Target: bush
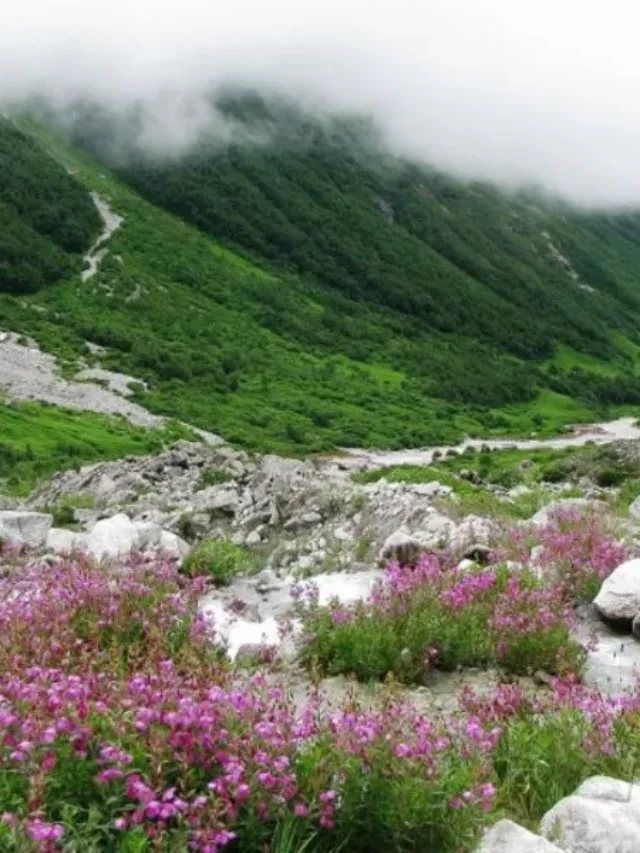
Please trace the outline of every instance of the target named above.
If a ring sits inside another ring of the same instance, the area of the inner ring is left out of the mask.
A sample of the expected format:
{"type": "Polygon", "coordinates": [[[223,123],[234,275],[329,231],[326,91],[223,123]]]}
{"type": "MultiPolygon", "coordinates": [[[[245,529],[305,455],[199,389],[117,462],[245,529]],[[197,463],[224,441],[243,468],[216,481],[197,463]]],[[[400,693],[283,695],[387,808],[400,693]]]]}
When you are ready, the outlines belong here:
{"type": "Polygon", "coordinates": [[[342,673],[355,674],[360,680],[383,679],[391,675],[405,683],[422,683],[431,667],[450,671],[460,667],[499,665],[514,673],[525,674],[541,670],[553,673],[579,672],[583,662],[582,648],[570,637],[571,612],[558,587],[544,589],[530,573],[511,575],[504,567],[494,566],[474,572],[463,572],[432,555],[425,555],[415,567],[388,566],[384,580],[367,601],[348,608],[338,606],[320,607],[315,603],[313,585],[309,586],[299,605],[307,639],[300,653],[305,664],[330,675],[342,673]]]}
{"type": "Polygon", "coordinates": [[[200,474],[196,486],[196,490],[201,490],[205,488],[226,483],[233,479],[231,474],[223,470],[210,467],[205,467],[200,474]]]}
{"type": "Polygon", "coordinates": [[[206,576],[214,580],[217,585],[225,585],[230,583],[236,576],[249,573],[256,568],[256,557],[244,547],[236,545],[226,540],[214,539],[205,539],[199,542],[185,559],[182,568],[184,573],[191,577],[206,576]]]}

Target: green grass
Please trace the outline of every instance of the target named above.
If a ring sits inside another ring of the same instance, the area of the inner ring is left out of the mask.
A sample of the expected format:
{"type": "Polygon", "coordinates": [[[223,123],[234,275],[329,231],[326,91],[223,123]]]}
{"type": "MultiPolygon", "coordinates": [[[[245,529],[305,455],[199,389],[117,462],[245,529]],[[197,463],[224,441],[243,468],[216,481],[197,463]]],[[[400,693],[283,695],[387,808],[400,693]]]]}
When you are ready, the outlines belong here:
{"type": "Polygon", "coordinates": [[[37,403],[8,403],[0,401],[0,488],[14,495],[26,495],[41,479],[59,471],[107,459],[117,459],[127,455],[154,453],[180,438],[198,439],[189,430],[177,424],[152,430],[133,426],[121,418],[72,411],[37,403]]]}
{"type": "Polygon", "coordinates": [[[260,557],[243,547],[226,540],[218,539],[202,539],[185,558],[183,565],[183,572],[191,577],[204,576],[208,577],[220,586],[228,585],[236,577],[257,572],[261,568],[262,562],[260,557]]]}
{"type": "MultiPolygon", "coordinates": [[[[501,451],[503,452],[465,454],[428,466],[404,465],[382,468],[375,471],[353,474],[354,481],[363,484],[374,482],[384,478],[392,482],[402,482],[410,484],[438,482],[453,489],[453,497],[439,499],[438,503],[450,514],[461,518],[467,515],[489,516],[505,519],[528,519],[543,506],[557,496],[542,485],[543,472],[550,461],[563,456],[563,452],[547,451],[528,453],[520,451],[501,451]],[[509,500],[502,499],[481,485],[477,485],[460,478],[457,474],[464,469],[476,472],[486,481],[510,487],[523,483],[530,487],[530,491],[509,500]],[[523,470],[520,466],[524,460],[531,461],[532,465],[523,470]]],[[[566,497],[582,495],[581,490],[573,489],[562,494],[566,497]]]]}

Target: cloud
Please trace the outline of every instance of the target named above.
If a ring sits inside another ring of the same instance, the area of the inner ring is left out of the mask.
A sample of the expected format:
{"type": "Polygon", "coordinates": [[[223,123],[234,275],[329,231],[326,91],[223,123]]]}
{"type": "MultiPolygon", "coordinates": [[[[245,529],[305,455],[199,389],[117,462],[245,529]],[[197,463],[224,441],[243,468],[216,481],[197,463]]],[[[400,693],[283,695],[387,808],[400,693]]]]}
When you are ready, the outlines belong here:
{"type": "Polygon", "coordinates": [[[154,118],[145,131],[150,144],[180,146],[194,138],[206,120],[197,98],[210,85],[237,84],[262,87],[294,97],[309,106],[370,113],[379,121],[392,150],[462,174],[508,184],[537,183],[584,205],[640,205],[640,112],[635,105],[640,86],[640,56],[636,46],[640,9],[632,0],[438,0],[181,0],[114,0],[98,5],[79,0],[22,0],[6,4],[0,15],[0,100],[11,101],[36,92],[63,104],[79,95],[94,97],[110,106],[125,106],[143,98],[154,118]]]}

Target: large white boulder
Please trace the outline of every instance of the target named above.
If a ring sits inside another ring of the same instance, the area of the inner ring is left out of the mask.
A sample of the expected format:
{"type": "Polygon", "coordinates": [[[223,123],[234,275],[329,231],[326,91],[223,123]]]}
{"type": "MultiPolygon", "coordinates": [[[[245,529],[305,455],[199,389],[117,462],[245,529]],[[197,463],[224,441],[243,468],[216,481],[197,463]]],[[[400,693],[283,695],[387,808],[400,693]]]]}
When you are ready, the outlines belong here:
{"type": "Polygon", "coordinates": [[[540,828],[541,835],[551,840],[568,853],[637,853],[640,848],[640,801],[637,787],[617,780],[604,777],[593,777],[581,785],[574,795],[564,798],[543,817],[540,828]]]}
{"type": "Polygon", "coordinates": [[[46,545],[47,537],[52,525],[53,519],[51,514],[16,510],[0,511],[0,538],[26,545],[35,548],[40,548],[46,545]]]}
{"type": "Polygon", "coordinates": [[[98,521],[86,537],[87,552],[97,560],[122,557],[139,548],[140,542],[140,534],[139,525],[131,521],[127,515],[121,513],[109,518],[98,521]]]}
{"type": "Polygon", "coordinates": [[[497,823],[488,831],[477,849],[477,853],[561,853],[560,848],[546,839],[532,833],[521,826],[509,820],[503,819],[497,823]]]}
{"type": "Polygon", "coordinates": [[[609,577],[605,579],[599,592],[594,601],[597,611],[604,620],[619,624],[623,627],[627,622],[629,628],[635,618],[640,612],[640,559],[632,559],[622,564],[615,569],[609,577]]]}

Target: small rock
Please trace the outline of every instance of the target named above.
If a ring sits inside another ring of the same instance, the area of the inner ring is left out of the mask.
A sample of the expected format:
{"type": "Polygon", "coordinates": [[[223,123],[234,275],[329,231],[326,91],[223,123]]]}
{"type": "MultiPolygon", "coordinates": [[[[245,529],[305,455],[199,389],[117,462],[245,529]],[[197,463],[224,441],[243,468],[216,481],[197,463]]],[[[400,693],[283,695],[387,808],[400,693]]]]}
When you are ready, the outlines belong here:
{"type": "Polygon", "coordinates": [[[405,530],[397,530],[387,538],[383,545],[379,555],[379,561],[383,563],[387,561],[396,561],[404,565],[412,565],[417,561],[424,549],[419,541],[405,530]]]}
{"type": "Polygon", "coordinates": [[[261,543],[262,539],[259,529],[257,529],[250,532],[246,537],[244,541],[247,546],[251,547],[259,545],[261,543]]]}

